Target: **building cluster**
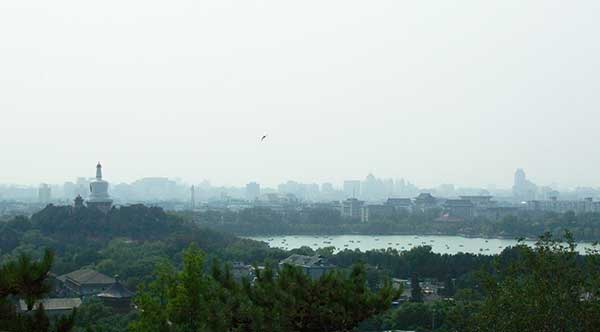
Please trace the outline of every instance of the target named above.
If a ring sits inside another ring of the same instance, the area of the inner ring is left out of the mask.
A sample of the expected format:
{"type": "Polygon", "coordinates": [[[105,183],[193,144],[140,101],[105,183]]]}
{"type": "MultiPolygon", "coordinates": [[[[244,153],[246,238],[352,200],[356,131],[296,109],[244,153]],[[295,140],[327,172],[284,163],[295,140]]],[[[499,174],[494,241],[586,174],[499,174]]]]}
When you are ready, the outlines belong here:
{"type": "Polygon", "coordinates": [[[66,203],[79,196],[83,198],[85,203],[106,211],[112,204],[144,204],[161,207],[168,210],[196,210],[219,209],[239,210],[251,207],[264,207],[282,211],[302,205],[324,204],[340,210],[345,217],[361,219],[365,221],[372,220],[374,215],[385,216],[400,210],[426,210],[433,207],[447,211],[442,216],[447,219],[466,218],[477,216],[484,212],[498,217],[511,209],[525,209],[537,211],[555,211],[596,212],[599,208],[593,199],[600,200],[600,188],[579,187],[569,191],[560,192],[553,186],[538,186],[528,178],[523,169],[516,169],[511,190],[499,189],[491,186],[486,189],[478,188],[458,188],[451,184],[443,184],[433,188],[420,188],[403,179],[379,178],[370,173],[362,180],[346,180],[339,188],[330,183],[304,183],[288,181],[273,188],[266,188],[257,182],[250,182],[243,187],[216,187],[206,181],[190,186],[180,181],[162,177],[148,177],[129,183],[121,183],[108,187],[108,183],[97,177],[90,178],[80,177],[61,186],[42,183],[38,188],[10,185],[0,185],[0,216],[29,215],[49,203],[66,203]],[[484,200],[476,198],[492,196],[497,204],[491,206],[484,200]],[[388,200],[391,197],[403,197],[388,200]]]}
{"type": "MultiPolygon", "coordinates": [[[[69,314],[73,310],[78,308],[86,299],[93,298],[98,298],[104,305],[112,310],[116,313],[126,313],[132,310],[132,300],[136,293],[129,290],[122,284],[117,275],[113,278],[91,269],[84,268],[59,276],[51,275],[51,279],[54,284],[54,297],[41,300],[35,303],[33,307],[39,307],[40,303],[48,315],[53,316],[69,314]]],[[[28,311],[25,302],[21,300],[16,309],[24,312],[28,311]]]]}
{"type": "Polygon", "coordinates": [[[594,201],[592,197],[589,197],[582,200],[559,200],[555,197],[548,200],[536,200],[526,201],[525,208],[532,211],[547,211],[561,213],[571,211],[578,213],[600,212],[600,201],[594,201]]]}
{"type": "Polygon", "coordinates": [[[498,219],[515,211],[514,207],[499,206],[497,202],[492,200],[492,196],[486,195],[479,195],[461,196],[456,199],[448,199],[435,197],[429,193],[422,193],[413,198],[388,198],[385,202],[377,204],[370,204],[355,198],[350,198],[345,200],[341,203],[340,212],[343,218],[360,219],[361,222],[368,222],[374,220],[380,220],[391,219],[401,213],[424,212],[435,209],[440,212],[440,216],[437,221],[461,221],[475,217],[482,216],[494,219],[498,219]]]}

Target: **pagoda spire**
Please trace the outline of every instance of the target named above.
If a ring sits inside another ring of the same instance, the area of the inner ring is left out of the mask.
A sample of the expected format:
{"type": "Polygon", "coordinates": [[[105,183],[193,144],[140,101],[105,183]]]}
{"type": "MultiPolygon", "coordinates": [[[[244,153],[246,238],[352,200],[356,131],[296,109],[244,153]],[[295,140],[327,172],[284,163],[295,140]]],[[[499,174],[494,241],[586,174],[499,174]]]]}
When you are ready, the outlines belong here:
{"type": "Polygon", "coordinates": [[[102,167],[100,163],[99,161],[96,167],[96,179],[101,180],[102,178],[102,167]]]}

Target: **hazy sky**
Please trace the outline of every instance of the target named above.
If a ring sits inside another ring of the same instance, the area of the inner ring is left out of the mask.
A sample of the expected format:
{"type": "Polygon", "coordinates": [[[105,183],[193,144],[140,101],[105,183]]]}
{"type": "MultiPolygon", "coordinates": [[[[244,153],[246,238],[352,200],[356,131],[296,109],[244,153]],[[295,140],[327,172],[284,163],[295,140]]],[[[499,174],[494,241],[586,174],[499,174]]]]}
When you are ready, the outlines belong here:
{"type": "Polygon", "coordinates": [[[270,186],[288,179],[309,182],[338,182],[351,178],[363,178],[369,171],[380,177],[406,178],[421,186],[454,183],[467,186],[494,184],[510,186],[515,168],[522,167],[537,184],[586,185],[600,186],[600,1],[507,0],[495,1],[324,1],[205,1],[80,1],[5,1],[0,1],[0,182],[22,183],[61,182],[80,176],[93,176],[97,160],[104,164],[106,178],[113,183],[148,176],[180,177],[191,182],[209,178],[216,185],[238,185],[254,180],[270,186]],[[270,135],[265,145],[257,142],[264,131],[270,135]]]}

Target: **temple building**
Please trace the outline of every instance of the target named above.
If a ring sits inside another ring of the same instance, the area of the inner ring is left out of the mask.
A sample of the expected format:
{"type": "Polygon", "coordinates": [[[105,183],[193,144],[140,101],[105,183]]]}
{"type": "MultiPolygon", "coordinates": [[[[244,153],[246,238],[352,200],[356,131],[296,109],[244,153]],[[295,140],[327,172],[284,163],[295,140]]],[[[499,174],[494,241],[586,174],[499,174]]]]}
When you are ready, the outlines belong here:
{"type": "Polygon", "coordinates": [[[92,296],[97,294],[103,292],[115,283],[115,279],[91,269],[80,269],[58,277],[57,279],[62,282],[62,287],[67,294],[82,297],[92,296]]]}
{"type": "Polygon", "coordinates": [[[108,193],[108,189],[109,183],[102,179],[102,167],[99,162],[96,167],[96,179],[92,181],[89,185],[90,191],[87,201],[87,206],[91,208],[94,207],[105,213],[109,211],[111,207],[113,202],[108,193]]]}
{"type": "Polygon", "coordinates": [[[131,310],[131,300],[136,294],[127,289],[120,283],[118,275],[115,278],[115,282],[107,289],[103,292],[97,295],[102,301],[104,305],[109,307],[116,311],[125,313],[131,310]]]}

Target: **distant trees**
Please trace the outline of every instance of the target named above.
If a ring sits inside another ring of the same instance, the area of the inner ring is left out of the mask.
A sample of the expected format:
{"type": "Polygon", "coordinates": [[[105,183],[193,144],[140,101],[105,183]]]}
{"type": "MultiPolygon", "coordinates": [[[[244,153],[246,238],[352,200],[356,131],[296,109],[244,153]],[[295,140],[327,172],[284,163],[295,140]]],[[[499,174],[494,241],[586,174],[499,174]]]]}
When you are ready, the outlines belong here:
{"type": "MultiPolygon", "coordinates": [[[[532,211],[515,211],[511,214],[496,218],[482,216],[450,223],[437,221],[442,210],[437,209],[400,213],[380,219],[374,218],[367,223],[363,223],[341,217],[336,209],[306,207],[300,210],[291,209],[281,212],[261,207],[253,207],[236,212],[230,211],[208,211],[196,214],[194,220],[204,226],[238,235],[306,234],[444,234],[448,235],[467,234],[473,236],[500,237],[536,237],[548,231],[557,237],[565,230],[570,230],[579,241],[600,240],[600,213],[575,213],[571,211],[563,213],[532,211]]],[[[191,219],[189,215],[181,214],[184,218],[191,219]]]]}
{"type": "Polygon", "coordinates": [[[253,282],[245,280],[241,283],[235,282],[228,267],[214,264],[210,275],[204,272],[204,254],[192,245],[184,254],[183,269],[179,272],[168,266],[163,266],[156,271],[156,280],[143,287],[136,300],[140,310],[140,318],[131,324],[131,331],[299,331],[348,331],[364,320],[388,309],[392,299],[397,295],[388,282],[376,294],[368,289],[364,266],[356,265],[348,274],[340,272],[329,273],[318,280],[313,280],[297,268],[287,266],[277,273],[269,268],[259,272],[253,282]]]}

